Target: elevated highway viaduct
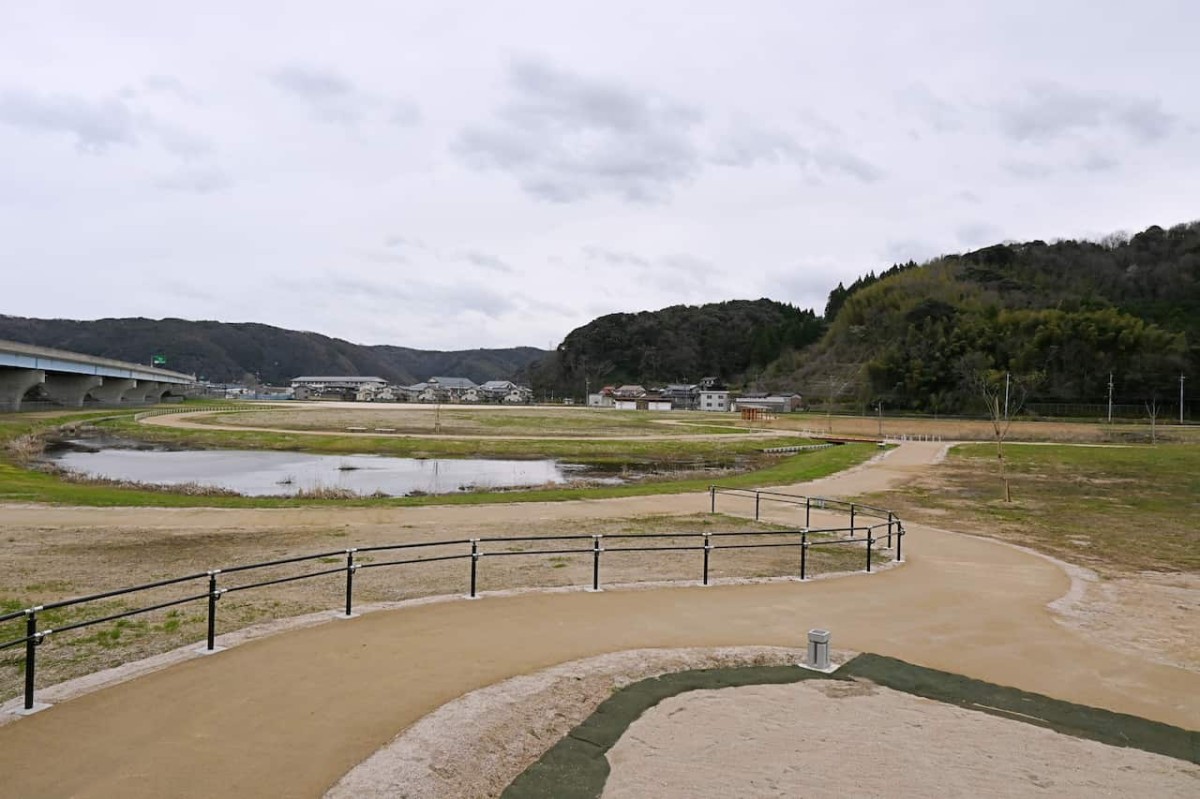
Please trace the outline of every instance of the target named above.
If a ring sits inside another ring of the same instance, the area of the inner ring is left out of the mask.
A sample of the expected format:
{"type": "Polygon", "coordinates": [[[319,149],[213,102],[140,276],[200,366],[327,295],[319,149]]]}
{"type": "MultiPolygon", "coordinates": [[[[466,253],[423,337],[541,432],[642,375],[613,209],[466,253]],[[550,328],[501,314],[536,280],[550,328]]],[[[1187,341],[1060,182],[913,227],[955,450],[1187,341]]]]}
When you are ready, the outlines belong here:
{"type": "Polygon", "coordinates": [[[196,383],[194,376],[163,369],[83,354],[0,340],[0,412],[21,410],[23,403],[32,396],[43,397],[60,407],[79,408],[87,402],[103,406],[156,403],[169,395],[183,396],[196,383]]]}

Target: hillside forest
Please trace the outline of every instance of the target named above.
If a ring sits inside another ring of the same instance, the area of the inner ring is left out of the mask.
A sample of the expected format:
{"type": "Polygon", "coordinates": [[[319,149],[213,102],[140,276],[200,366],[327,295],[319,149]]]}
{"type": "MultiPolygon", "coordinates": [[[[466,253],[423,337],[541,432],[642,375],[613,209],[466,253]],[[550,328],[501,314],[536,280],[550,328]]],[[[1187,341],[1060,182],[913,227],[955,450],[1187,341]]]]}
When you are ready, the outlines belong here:
{"type": "Polygon", "coordinates": [[[1116,234],[1097,242],[1072,240],[1000,244],[964,254],[947,255],[922,264],[900,264],[832,289],[823,315],[768,300],[671,307],[658,312],[604,316],[570,333],[555,352],[530,367],[536,391],[580,394],[587,385],[628,382],[658,384],[716,376],[739,388],[798,391],[811,400],[863,406],[883,402],[890,408],[935,413],[976,411],[981,401],[975,383],[980,376],[1016,375],[1030,403],[1104,403],[1111,374],[1117,403],[1176,402],[1180,374],[1200,377],[1200,221],[1164,229],[1155,225],[1132,236],[1116,234]]]}

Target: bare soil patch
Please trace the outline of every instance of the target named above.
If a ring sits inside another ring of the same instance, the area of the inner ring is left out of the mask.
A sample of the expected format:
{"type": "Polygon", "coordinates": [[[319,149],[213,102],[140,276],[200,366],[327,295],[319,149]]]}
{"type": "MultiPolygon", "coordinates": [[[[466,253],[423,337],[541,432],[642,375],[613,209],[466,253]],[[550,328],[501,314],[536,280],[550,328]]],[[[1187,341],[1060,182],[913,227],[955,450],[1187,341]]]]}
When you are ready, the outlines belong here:
{"type": "Polygon", "coordinates": [[[1017,721],[995,717],[873,685],[847,687],[814,681],[692,692],[665,700],[635,722],[608,755],[612,770],[603,794],[606,799],[629,797],[716,797],[969,796],[1025,797],[1035,793],[1064,797],[1125,796],[1192,797],[1200,786],[1200,767],[1164,756],[1082,740],[1017,721]]]}

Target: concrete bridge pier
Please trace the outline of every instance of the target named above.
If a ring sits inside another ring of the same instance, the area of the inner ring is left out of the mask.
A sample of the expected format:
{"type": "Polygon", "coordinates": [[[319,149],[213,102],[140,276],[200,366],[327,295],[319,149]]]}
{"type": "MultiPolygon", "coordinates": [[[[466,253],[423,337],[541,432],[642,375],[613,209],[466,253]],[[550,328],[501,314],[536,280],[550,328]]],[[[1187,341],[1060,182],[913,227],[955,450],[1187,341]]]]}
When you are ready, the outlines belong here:
{"type": "Polygon", "coordinates": [[[118,405],[125,399],[125,395],[136,387],[137,381],[131,378],[118,378],[104,377],[102,384],[91,388],[88,393],[98,402],[107,405],[118,405]]]}
{"type": "Polygon", "coordinates": [[[163,383],[155,381],[138,380],[136,388],[131,391],[126,398],[145,403],[151,401],[157,403],[166,389],[163,383]]]}
{"type": "Polygon", "coordinates": [[[19,411],[24,394],[31,388],[45,382],[46,376],[44,370],[6,367],[0,367],[0,411],[19,411]]]}
{"type": "Polygon", "coordinates": [[[64,406],[73,408],[82,407],[85,397],[89,391],[103,383],[103,378],[95,375],[55,373],[46,374],[44,389],[47,395],[56,402],[64,406]]]}

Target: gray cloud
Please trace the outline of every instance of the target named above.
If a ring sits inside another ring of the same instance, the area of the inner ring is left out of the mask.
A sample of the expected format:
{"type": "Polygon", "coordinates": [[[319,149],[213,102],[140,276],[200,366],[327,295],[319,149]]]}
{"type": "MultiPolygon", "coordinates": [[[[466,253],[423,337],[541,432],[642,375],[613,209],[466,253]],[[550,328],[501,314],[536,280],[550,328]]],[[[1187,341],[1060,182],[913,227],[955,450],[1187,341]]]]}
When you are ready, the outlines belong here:
{"type": "Polygon", "coordinates": [[[146,78],[142,84],[148,92],[170,95],[188,104],[197,104],[201,101],[199,95],[181,82],[178,78],[168,75],[151,75],[146,78]]]}
{"type": "MultiPolygon", "coordinates": [[[[512,297],[475,283],[463,283],[448,285],[407,278],[403,281],[364,278],[336,273],[327,273],[324,283],[330,293],[352,299],[383,311],[410,312],[433,316],[460,315],[464,312],[474,312],[491,319],[497,319],[506,314],[517,310],[518,306],[512,297]]],[[[312,286],[292,283],[292,287],[299,292],[307,292],[312,286]]]]}
{"type": "Polygon", "coordinates": [[[161,178],[154,182],[157,187],[166,190],[199,194],[209,194],[221,191],[232,186],[232,181],[226,173],[218,168],[212,168],[189,169],[183,170],[161,178]]]}
{"type": "Polygon", "coordinates": [[[1115,158],[1105,153],[1093,152],[1088,154],[1077,162],[1077,167],[1082,170],[1088,172],[1108,172],[1120,167],[1120,162],[1115,158]]]}
{"type": "Polygon", "coordinates": [[[1002,162],[1001,167],[1010,174],[1016,177],[1026,179],[1042,179],[1053,175],[1056,170],[1050,164],[1018,159],[1010,159],[1002,162]]]}
{"type": "Polygon", "coordinates": [[[420,120],[420,110],[416,104],[407,100],[382,98],[364,91],[343,75],[332,69],[308,65],[292,64],[276,70],[269,75],[272,85],[280,91],[302,102],[316,119],[323,122],[353,126],[370,117],[381,118],[388,123],[400,126],[415,126],[420,120]]]}
{"type": "Polygon", "coordinates": [[[214,146],[211,140],[206,137],[170,124],[150,121],[145,124],[148,129],[153,131],[162,147],[174,155],[186,160],[190,160],[209,155],[213,152],[214,146]]]}
{"type": "Polygon", "coordinates": [[[315,117],[326,122],[353,124],[361,118],[363,113],[363,102],[354,86],[346,79],[332,70],[291,64],[276,71],[270,77],[272,84],[278,89],[304,102],[315,117]]]}
{"type": "Polygon", "coordinates": [[[914,113],[937,132],[957,131],[963,127],[963,114],[959,107],[943,99],[921,84],[907,88],[898,95],[897,102],[901,110],[914,113]]]}
{"type": "Polygon", "coordinates": [[[583,253],[588,260],[600,262],[611,265],[626,265],[644,267],[652,265],[650,261],[631,252],[614,250],[594,245],[583,246],[583,253]]]}
{"type": "Polygon", "coordinates": [[[462,254],[461,258],[469,263],[479,266],[492,271],[511,274],[516,271],[514,268],[495,255],[474,251],[468,251],[462,254]]]}
{"type": "Polygon", "coordinates": [[[717,165],[744,168],[764,164],[789,163],[799,167],[813,178],[839,174],[849,176],[864,182],[875,182],[883,176],[883,171],[864,159],[836,146],[828,144],[811,147],[800,145],[790,136],[782,132],[757,129],[744,129],[723,138],[709,158],[717,165]]]}
{"type": "Polygon", "coordinates": [[[451,148],[468,165],[481,170],[494,169],[510,173],[528,194],[553,202],[570,202],[596,195],[610,194],[629,200],[647,202],[664,199],[675,185],[693,178],[701,163],[690,133],[701,117],[695,110],[656,95],[571,74],[538,62],[514,63],[509,73],[511,96],[488,123],[466,127],[451,148]]]}
{"type": "Polygon", "coordinates": [[[0,91],[0,123],[31,132],[67,135],[73,137],[78,148],[84,151],[101,153],[116,145],[135,145],[138,139],[135,114],[125,102],[117,98],[94,101],[68,95],[45,95],[19,90],[0,91]]]}
{"type": "Polygon", "coordinates": [[[1001,132],[1015,141],[1042,143],[1075,133],[1106,129],[1117,130],[1143,143],[1158,141],[1170,133],[1178,121],[1176,117],[1163,111],[1159,99],[1128,97],[1102,92],[1087,92],[1070,89],[1055,83],[1030,85],[1020,97],[1000,104],[995,108],[1001,132]]]}
{"type": "Polygon", "coordinates": [[[987,222],[975,222],[961,225],[955,230],[956,238],[960,244],[970,247],[976,247],[994,243],[1001,240],[1002,234],[1001,229],[987,222]]]}
{"type": "Polygon", "coordinates": [[[883,250],[883,258],[892,263],[903,263],[911,260],[920,263],[931,259],[945,252],[930,242],[917,239],[888,240],[883,250]]]}
{"type": "Polygon", "coordinates": [[[65,95],[42,95],[20,90],[0,91],[0,122],[28,132],[71,136],[80,151],[95,153],[105,153],[115,146],[137,147],[144,140],[155,141],[170,154],[186,161],[209,155],[215,149],[210,139],[141,110],[134,104],[138,92],[120,92],[108,98],[97,100],[65,95]]]}

